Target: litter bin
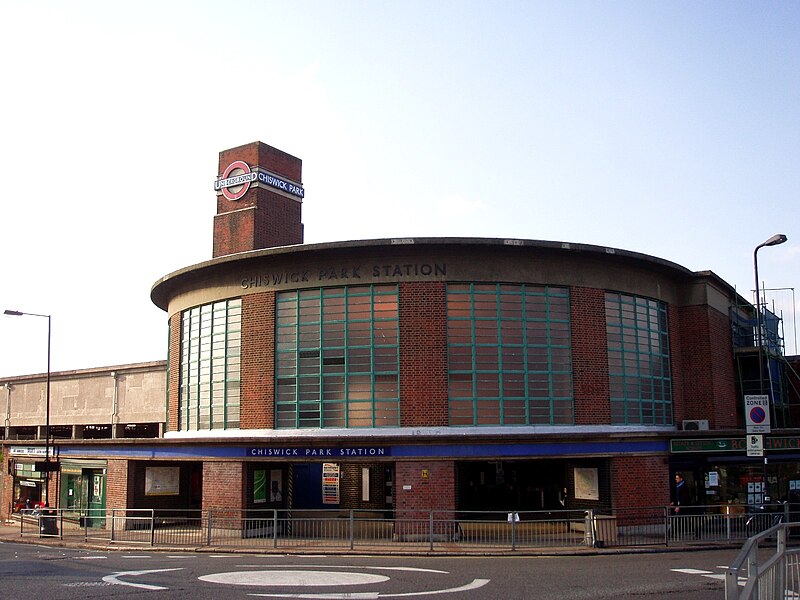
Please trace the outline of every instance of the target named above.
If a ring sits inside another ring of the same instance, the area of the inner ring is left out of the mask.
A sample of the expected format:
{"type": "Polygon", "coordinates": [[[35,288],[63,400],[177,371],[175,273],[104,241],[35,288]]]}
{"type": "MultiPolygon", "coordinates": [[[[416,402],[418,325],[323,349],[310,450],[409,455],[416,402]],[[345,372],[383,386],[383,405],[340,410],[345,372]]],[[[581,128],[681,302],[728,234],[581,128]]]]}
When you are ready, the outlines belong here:
{"type": "Polygon", "coordinates": [[[585,520],[586,532],[586,540],[588,545],[596,547],[604,547],[616,545],[618,534],[616,516],[596,515],[591,511],[587,511],[585,520]]]}
{"type": "Polygon", "coordinates": [[[604,547],[616,545],[618,536],[617,521],[615,516],[596,515],[594,518],[595,544],[599,547],[604,547]]]}
{"type": "Polygon", "coordinates": [[[58,531],[57,517],[54,510],[44,509],[39,518],[40,537],[49,536],[58,536],[58,531]]]}

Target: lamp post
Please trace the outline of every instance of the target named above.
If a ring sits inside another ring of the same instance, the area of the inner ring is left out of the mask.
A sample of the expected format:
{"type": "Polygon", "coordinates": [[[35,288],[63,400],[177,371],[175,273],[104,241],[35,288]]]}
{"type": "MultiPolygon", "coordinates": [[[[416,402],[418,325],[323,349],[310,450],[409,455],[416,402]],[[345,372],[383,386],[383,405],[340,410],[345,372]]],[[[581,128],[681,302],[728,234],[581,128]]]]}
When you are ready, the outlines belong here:
{"type": "MultiPolygon", "coordinates": [[[[29,313],[6,309],[3,314],[11,316],[32,316],[46,318],[48,327],[47,340],[47,363],[46,386],[46,417],[45,434],[46,440],[45,453],[45,462],[49,463],[50,457],[50,393],[51,371],[51,315],[29,313]]],[[[49,507],[49,482],[50,476],[49,465],[47,463],[45,475],[44,504],[49,507]]]]}
{"type": "Polygon", "coordinates": [[[762,336],[762,331],[760,313],[760,297],[757,254],[760,248],[767,246],[773,246],[781,244],[787,241],[787,236],[783,234],[775,234],[764,242],[755,247],[754,254],[755,289],[756,295],[756,325],[759,377],[759,387],[760,393],[762,396],[764,392],[763,377],[763,359],[762,336]]]}
{"type": "MultiPolygon", "coordinates": [[[[781,244],[787,241],[787,236],[783,234],[776,234],[771,237],[756,247],[754,251],[754,263],[756,302],[755,304],[756,320],[757,349],[758,357],[758,371],[760,395],[764,395],[762,331],[760,309],[761,301],[760,296],[757,255],[760,248],[767,246],[773,246],[781,244]]],[[[765,502],[767,497],[767,456],[764,452],[763,477],[763,493],[765,502]]],[[[772,402],[770,401],[768,406],[772,407],[772,402]]]]}

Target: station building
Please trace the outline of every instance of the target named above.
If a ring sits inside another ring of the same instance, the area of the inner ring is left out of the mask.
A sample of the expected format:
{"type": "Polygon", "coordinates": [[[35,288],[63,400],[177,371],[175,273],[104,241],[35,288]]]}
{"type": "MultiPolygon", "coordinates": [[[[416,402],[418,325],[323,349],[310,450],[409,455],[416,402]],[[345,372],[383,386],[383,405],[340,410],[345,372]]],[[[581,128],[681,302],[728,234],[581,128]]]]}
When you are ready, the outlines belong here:
{"type": "MultiPolygon", "coordinates": [[[[489,511],[621,508],[669,504],[672,473],[683,470],[699,504],[759,504],[768,495],[789,499],[800,494],[800,432],[798,428],[798,357],[784,357],[779,318],[764,310],[762,361],[755,343],[754,307],[712,271],[694,272],[666,260],[617,248],[525,239],[403,238],[304,244],[301,212],[304,196],[301,160],[258,142],[220,152],[212,259],[166,275],[154,284],[150,297],[167,315],[169,334],[167,361],[136,366],[162,384],[150,386],[147,403],[157,401],[161,409],[141,419],[140,436],[127,438],[117,420],[104,436],[70,435],[52,439],[52,450],[62,469],[49,478],[49,497],[69,502],[69,473],[85,476],[77,485],[89,486],[77,504],[101,497],[105,508],[241,509],[315,509],[489,511]],[[767,460],[748,451],[746,398],[766,386],[771,430],[762,440],[767,460]]],[[[3,512],[15,505],[23,479],[43,488],[34,468],[42,453],[41,424],[23,446],[7,409],[2,480],[3,512]]],[[[26,383],[24,377],[0,381],[12,389],[26,383]]]]}

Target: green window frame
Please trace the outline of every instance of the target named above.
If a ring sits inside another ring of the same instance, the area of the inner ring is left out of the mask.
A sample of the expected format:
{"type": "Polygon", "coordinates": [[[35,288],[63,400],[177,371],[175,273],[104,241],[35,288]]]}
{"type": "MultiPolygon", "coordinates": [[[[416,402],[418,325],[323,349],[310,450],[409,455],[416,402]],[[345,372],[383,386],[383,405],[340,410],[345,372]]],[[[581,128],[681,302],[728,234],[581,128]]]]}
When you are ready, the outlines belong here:
{"type": "Polygon", "coordinates": [[[574,411],[569,290],[565,288],[522,284],[493,284],[464,283],[447,285],[448,393],[449,425],[455,426],[530,425],[570,425],[574,423],[574,411]]]}
{"type": "Polygon", "coordinates": [[[673,409],[668,316],[666,303],[648,298],[613,292],[605,292],[605,302],[611,418],[612,424],[671,425],[673,409]]]}
{"type": "Polygon", "coordinates": [[[182,312],[181,337],[181,364],[178,415],[178,429],[188,431],[238,429],[240,425],[241,374],[241,299],[233,299],[194,307],[182,312]]]}
{"type": "Polygon", "coordinates": [[[398,289],[396,285],[375,285],[301,290],[278,293],[276,300],[276,429],[291,428],[375,428],[400,426],[398,289]]]}

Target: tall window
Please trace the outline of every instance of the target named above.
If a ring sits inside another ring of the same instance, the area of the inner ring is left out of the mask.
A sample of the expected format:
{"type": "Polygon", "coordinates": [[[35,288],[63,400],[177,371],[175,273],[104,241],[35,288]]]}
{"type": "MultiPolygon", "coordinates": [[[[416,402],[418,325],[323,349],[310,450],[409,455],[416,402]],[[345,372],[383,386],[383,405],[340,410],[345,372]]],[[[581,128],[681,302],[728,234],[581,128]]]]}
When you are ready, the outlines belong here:
{"type": "Polygon", "coordinates": [[[394,427],[399,425],[398,291],[395,285],[302,290],[278,294],[276,324],[276,428],[394,427]]]}
{"type": "Polygon", "coordinates": [[[610,389],[611,421],[615,424],[634,424],[667,425],[672,423],[672,399],[667,310],[665,303],[650,299],[628,295],[608,292],[605,297],[610,389]]]}
{"type": "Polygon", "coordinates": [[[236,299],[195,307],[183,312],[182,318],[180,395],[179,400],[179,430],[237,429],[240,425],[240,379],[241,299],[236,299]]]}
{"type": "Polygon", "coordinates": [[[493,284],[450,284],[447,293],[449,394],[449,425],[496,425],[573,424],[573,401],[570,328],[569,321],[569,294],[567,289],[540,286],[493,284]]]}

